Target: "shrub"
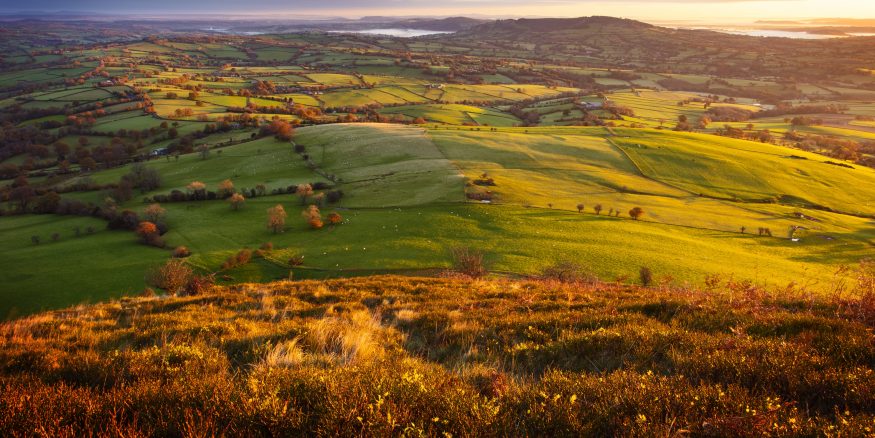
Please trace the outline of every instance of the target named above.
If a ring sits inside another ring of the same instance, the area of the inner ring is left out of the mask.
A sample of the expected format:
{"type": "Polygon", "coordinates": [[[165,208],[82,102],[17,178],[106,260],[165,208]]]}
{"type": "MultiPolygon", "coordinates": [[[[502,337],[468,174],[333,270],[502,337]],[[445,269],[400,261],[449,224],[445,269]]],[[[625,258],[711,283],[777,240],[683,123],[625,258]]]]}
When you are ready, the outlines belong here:
{"type": "Polygon", "coordinates": [[[639,278],[642,285],[646,287],[651,285],[653,282],[653,275],[651,269],[648,267],[641,267],[639,271],[639,278]]]}
{"type": "Polygon", "coordinates": [[[295,255],[291,257],[290,257],[288,261],[288,265],[291,267],[302,266],[304,263],[304,256],[300,255],[295,255]]]}
{"type": "Polygon", "coordinates": [[[215,285],[215,279],[214,274],[209,274],[207,275],[195,275],[189,280],[184,289],[184,295],[198,295],[206,292],[215,285]]]}
{"type": "Polygon", "coordinates": [[[160,288],[171,294],[175,294],[180,293],[189,282],[193,275],[193,271],[182,259],[171,259],[162,265],[154,268],[147,273],[146,280],[149,285],[160,288]]]}
{"type": "Polygon", "coordinates": [[[571,283],[576,282],[596,282],[598,278],[582,265],[573,261],[561,261],[544,269],[540,277],[544,279],[571,283]]]}
{"type": "Polygon", "coordinates": [[[222,270],[229,270],[241,266],[248,264],[251,260],[253,253],[249,248],[244,248],[232,256],[228,257],[225,261],[221,266],[222,270]]]}
{"type": "Polygon", "coordinates": [[[190,256],[191,255],[191,251],[185,246],[177,246],[173,251],[172,256],[175,258],[185,258],[190,256]]]}
{"type": "Polygon", "coordinates": [[[341,190],[334,190],[326,192],[326,198],[327,202],[331,203],[335,203],[339,202],[342,198],[344,194],[341,190]]]}
{"type": "Polygon", "coordinates": [[[113,211],[108,214],[109,215],[108,219],[109,221],[107,227],[110,229],[121,229],[136,230],[141,221],[136,213],[130,210],[125,210],[120,213],[113,211]]]}
{"type": "Polygon", "coordinates": [[[456,247],[451,250],[453,270],[464,275],[474,278],[479,278],[485,275],[487,272],[484,261],[485,253],[481,250],[468,247],[456,247]]]}
{"type": "Polygon", "coordinates": [[[334,225],[338,225],[342,223],[343,219],[341,215],[335,212],[331,212],[327,217],[329,224],[334,225]]]}

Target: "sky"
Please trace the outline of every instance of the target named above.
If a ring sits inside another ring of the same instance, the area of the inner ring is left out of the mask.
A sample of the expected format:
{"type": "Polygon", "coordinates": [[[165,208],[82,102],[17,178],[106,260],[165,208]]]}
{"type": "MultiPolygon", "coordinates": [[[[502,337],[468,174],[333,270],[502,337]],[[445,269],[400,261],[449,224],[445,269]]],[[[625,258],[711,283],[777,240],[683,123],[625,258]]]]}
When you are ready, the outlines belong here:
{"type": "Polygon", "coordinates": [[[564,17],[573,16],[605,15],[657,21],[747,22],[764,19],[834,18],[838,17],[875,18],[875,0],[551,0],[280,0],[30,0],[23,2],[12,0],[0,0],[0,11],[8,12],[23,11],[77,11],[113,14],[188,14],[192,13],[250,15],[255,14],[270,14],[274,17],[285,16],[341,16],[353,18],[370,15],[485,15],[493,17],[546,16],[564,17]]]}

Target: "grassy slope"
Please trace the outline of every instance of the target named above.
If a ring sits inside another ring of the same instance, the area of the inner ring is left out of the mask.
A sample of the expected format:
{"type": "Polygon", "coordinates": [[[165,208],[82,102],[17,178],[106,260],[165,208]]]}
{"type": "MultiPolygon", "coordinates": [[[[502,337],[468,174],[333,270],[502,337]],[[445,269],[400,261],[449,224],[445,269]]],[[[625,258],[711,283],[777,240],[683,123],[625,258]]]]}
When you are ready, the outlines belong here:
{"type": "Polygon", "coordinates": [[[166,252],[137,245],[132,233],[106,230],[104,221],[90,218],[42,216],[3,217],[0,221],[0,272],[0,318],[18,314],[28,314],[43,309],[56,308],[86,301],[94,302],[137,292],[142,290],[143,275],[149,267],[166,258],[166,252]],[[41,244],[31,244],[31,236],[40,236],[41,244]],[[50,236],[57,232],[61,238],[56,242],[52,242],[50,236]],[[88,236],[85,231],[88,226],[94,227],[95,233],[88,236]],[[80,227],[82,235],[75,238],[74,227],[80,227]]]}
{"type": "Polygon", "coordinates": [[[871,435],[875,417],[875,348],[864,315],[834,301],[800,299],[796,292],[780,293],[721,282],[708,291],[655,289],[546,282],[373,277],[323,282],[287,282],[219,288],[199,296],[138,298],[45,314],[0,325],[0,435],[38,430],[48,435],[186,435],[193,430],[207,435],[386,436],[395,434],[501,436],[661,436],[668,431],[682,431],[695,436],[871,435]]]}
{"type": "MultiPolygon", "coordinates": [[[[649,266],[660,276],[670,275],[679,281],[700,282],[708,272],[777,283],[828,280],[836,263],[853,263],[866,252],[875,232],[865,219],[823,212],[808,212],[821,222],[805,222],[816,229],[799,244],[776,238],[762,238],[736,233],[739,225],[771,227],[778,237],[796,220],[793,207],[768,204],[742,204],[690,196],[687,192],[643,177],[600,128],[502,129],[498,131],[431,130],[393,125],[352,124],[301,128],[296,139],[324,171],[337,174],[345,181],[339,186],[346,194],[340,205],[324,208],[325,213],[337,209],[346,220],[341,227],[310,231],[298,214],[303,207],[295,196],[285,195],[249,199],[241,211],[233,212],[224,201],[165,204],[170,231],[165,237],[170,246],[185,245],[193,250],[192,264],[210,270],[218,269],[224,259],[243,247],[256,248],[269,240],[281,249],[274,258],[226,273],[236,281],[264,281],[288,276],[285,261],[291,254],[304,254],[307,267],[332,270],[339,274],[397,269],[447,268],[449,246],[468,245],[485,249],[494,270],[533,274],[561,259],[579,260],[601,277],[636,276],[640,266],[649,266]],[[496,179],[502,205],[485,206],[464,203],[462,173],[472,178],[485,170],[496,179]],[[286,232],[274,236],[265,227],[267,207],[282,203],[289,215],[286,232]],[[648,222],[604,217],[610,207],[625,212],[635,205],[645,207],[648,222]],[[591,213],[596,201],[605,205],[601,217],[591,213]],[[521,207],[524,202],[543,207],[550,201],[555,209],[521,207]],[[574,210],[577,202],[585,202],[587,215],[574,210]],[[823,233],[835,240],[815,237],[823,233]],[[640,192],[624,191],[623,186],[640,192]]],[[[72,304],[100,289],[111,297],[140,288],[144,268],[167,253],[137,244],[133,234],[118,232],[36,246],[29,244],[29,235],[38,234],[46,241],[52,232],[70,233],[64,219],[39,216],[39,226],[29,218],[0,218],[1,225],[10,229],[27,224],[28,228],[0,239],[5,257],[19,266],[5,280],[5,289],[27,291],[7,304],[27,311],[72,304]],[[42,262],[56,254],[54,245],[65,245],[65,251],[76,254],[101,253],[95,258],[83,257],[76,272],[102,272],[104,254],[131,264],[129,278],[104,279],[102,275],[88,275],[89,282],[71,284],[65,276],[36,277],[42,262]],[[52,297],[50,291],[61,288],[70,293],[52,297]]],[[[203,161],[195,153],[172,161],[157,160],[148,164],[160,171],[164,181],[160,194],[200,179],[212,189],[222,180],[230,177],[239,188],[263,183],[272,188],[322,179],[307,168],[287,143],[263,139],[225,148],[203,161]]],[[[641,141],[662,139],[685,146],[683,135],[643,131],[641,141]]],[[[127,168],[98,172],[92,177],[99,182],[116,181],[127,168]]],[[[139,196],[123,206],[143,210],[139,196]]],[[[102,195],[93,191],[83,196],[100,203],[102,195]]]]}
{"type": "Polygon", "coordinates": [[[753,200],[786,196],[803,204],[818,205],[849,213],[871,215],[875,213],[875,170],[863,167],[849,169],[823,163],[829,159],[819,155],[762,143],[743,141],[700,134],[680,134],[668,135],[654,131],[622,129],[616,131],[621,137],[614,140],[631,156],[646,175],[681,187],[692,192],[719,197],[734,197],[753,200]],[[791,154],[805,159],[791,158],[791,154]]]}

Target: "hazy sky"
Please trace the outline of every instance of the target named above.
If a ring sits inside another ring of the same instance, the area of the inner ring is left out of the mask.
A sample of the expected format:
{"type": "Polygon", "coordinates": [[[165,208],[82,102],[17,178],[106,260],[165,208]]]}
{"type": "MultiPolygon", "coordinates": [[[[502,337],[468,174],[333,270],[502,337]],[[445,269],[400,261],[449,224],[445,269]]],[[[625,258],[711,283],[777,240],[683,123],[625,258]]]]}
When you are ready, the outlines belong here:
{"type": "Polygon", "coordinates": [[[144,13],[153,14],[172,13],[241,14],[276,13],[292,15],[340,15],[350,17],[369,15],[449,15],[482,14],[494,16],[569,16],[606,15],[645,19],[664,20],[748,21],[762,19],[830,17],[875,18],[875,0],[576,0],[383,0],[131,0],[29,0],[25,2],[10,0],[0,0],[0,11],[40,10],[91,11],[110,13],[144,13]]]}

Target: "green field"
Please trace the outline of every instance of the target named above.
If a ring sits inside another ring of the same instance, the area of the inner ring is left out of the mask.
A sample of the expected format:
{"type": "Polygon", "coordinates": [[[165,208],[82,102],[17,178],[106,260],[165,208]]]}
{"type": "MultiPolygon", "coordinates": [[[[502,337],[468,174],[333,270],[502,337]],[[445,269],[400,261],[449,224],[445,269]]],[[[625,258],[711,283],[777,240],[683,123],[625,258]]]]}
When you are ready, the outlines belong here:
{"type": "MultiPolygon", "coordinates": [[[[596,62],[601,56],[643,59],[643,48],[614,53],[613,45],[625,43],[614,35],[577,35],[608,51],[600,54],[578,43],[522,41],[491,47],[470,40],[402,39],[317,33],[220,35],[206,39],[165,38],[80,46],[59,54],[30,46],[9,49],[10,68],[0,71],[0,116],[31,143],[13,147],[0,163],[6,173],[19,172],[40,192],[60,190],[62,199],[86,202],[101,209],[136,160],[160,174],[160,188],[146,192],[136,191],[116,208],[142,212],[151,200],[200,180],[212,192],[226,179],[250,197],[239,212],[223,201],[167,202],[167,251],[140,245],[132,232],[106,230],[105,222],[92,218],[31,215],[0,217],[2,262],[14,267],[5,274],[1,316],[141,291],[145,269],[166,258],[171,248],[184,244],[195,253],[188,261],[203,272],[217,272],[225,258],[244,247],[255,248],[270,240],[279,248],[275,256],[217,275],[222,282],[263,281],[287,277],[287,257],[306,256],[298,276],[335,276],[444,269],[450,266],[449,247],[483,247],[494,271],[509,276],[534,274],[559,260],[579,260],[605,279],[632,278],[643,265],[678,282],[701,282],[706,274],[719,273],[773,284],[828,281],[841,264],[853,264],[870,254],[875,234],[875,172],[864,163],[873,157],[872,106],[864,89],[874,82],[866,75],[842,75],[829,82],[809,79],[793,85],[772,77],[725,77],[691,67],[710,54],[693,48],[674,51],[663,70],[603,66],[596,62]],[[325,185],[316,192],[343,191],[340,201],[323,207],[323,215],[336,211],[346,219],[342,225],[311,232],[299,214],[305,206],[288,188],[305,183],[325,185]],[[755,117],[779,98],[798,106],[823,97],[843,110],[821,124],[793,126],[788,116],[755,117]],[[828,148],[803,146],[783,137],[790,132],[855,142],[854,164],[835,157],[828,148]],[[729,106],[751,112],[751,120],[697,126],[709,107],[729,106]],[[68,284],[73,268],[58,267],[59,275],[42,275],[46,260],[72,253],[87,280],[68,284]],[[266,210],[279,203],[288,211],[287,231],[273,236],[266,227],[266,210]],[[272,119],[287,121],[298,127],[292,143],[261,134],[272,119]],[[769,129],[771,144],[713,136],[728,125],[750,137],[769,129]],[[670,132],[682,116],[700,133],[670,132]],[[124,275],[106,275],[114,257],[129,268],[124,275]],[[74,227],[95,226],[96,233],[73,238],[74,227]],[[85,156],[94,160],[95,171],[79,173],[85,156]],[[637,222],[628,216],[634,206],[645,211],[637,222]],[[264,185],[267,194],[251,198],[249,190],[264,185]],[[79,184],[105,187],[71,192],[79,184]],[[205,160],[196,152],[203,146],[211,149],[205,160]],[[100,256],[83,256],[104,247],[100,256]],[[772,237],[759,235],[767,227],[772,237]]],[[[16,213],[12,177],[0,186],[2,211],[16,213]]],[[[723,53],[721,63],[754,62],[747,54],[723,53]]]]}
{"type": "MultiPolygon", "coordinates": [[[[224,259],[243,247],[255,248],[270,240],[283,255],[226,273],[231,281],[271,280],[289,275],[281,257],[304,255],[306,267],[330,275],[448,268],[450,247],[471,246],[485,249],[494,271],[532,274],[557,261],[573,258],[604,278],[632,278],[642,265],[677,281],[701,282],[706,274],[719,273],[771,284],[827,281],[839,263],[851,264],[868,253],[874,235],[868,218],[815,210],[812,205],[826,205],[835,210],[859,214],[872,213],[865,190],[845,190],[841,187],[868,187],[875,182],[875,172],[864,169],[834,169],[813,153],[804,160],[786,158],[790,151],[776,146],[695,134],[616,129],[613,136],[604,128],[500,128],[496,131],[471,128],[426,129],[393,125],[343,124],[301,128],[294,141],[305,147],[320,172],[336,175],[345,195],[339,204],[325,207],[322,212],[338,211],[345,219],[343,225],[313,232],[297,214],[304,208],[294,194],[250,198],[240,211],[232,211],[225,201],[165,203],[170,232],[164,236],[170,248],[183,244],[193,251],[191,263],[207,271],[217,270],[224,259]],[[464,184],[485,172],[495,180],[493,206],[465,202],[464,192],[483,188],[464,184]],[[281,203],[290,214],[284,234],[272,234],[265,226],[267,207],[281,203]],[[804,225],[801,242],[792,242],[784,236],[789,225],[804,225]],[[637,205],[647,212],[640,222],[629,219],[627,211],[637,205]],[[771,227],[776,237],[754,236],[757,227],[771,227]],[[739,156],[752,165],[742,167],[729,165],[739,156]],[[593,211],[594,204],[603,204],[601,216],[593,211]],[[621,217],[608,217],[608,209],[621,212],[621,217]],[[576,211],[577,203],[584,203],[584,215],[576,211]],[[765,198],[778,198],[772,203],[758,202],[765,198]]],[[[168,253],[138,244],[133,233],[101,230],[93,236],[69,238],[72,222],[93,220],[27,216],[0,220],[7,233],[2,241],[5,263],[16,264],[3,281],[9,291],[3,313],[74,304],[84,299],[116,296],[143,288],[142,271],[168,253]],[[75,265],[78,272],[95,272],[88,282],[70,283],[66,275],[42,276],[43,262],[59,248],[80,258],[75,265]],[[129,264],[131,273],[100,284],[107,260],[83,256],[98,247],[129,264]],[[61,242],[48,242],[51,232],[62,232],[61,242]],[[41,235],[41,245],[30,245],[30,235],[41,235]],[[63,286],[66,294],[53,296],[47,292],[63,286]]],[[[266,138],[214,150],[206,160],[195,154],[147,164],[162,176],[162,188],[138,195],[122,207],[143,211],[142,198],[184,187],[193,180],[203,181],[212,191],[220,181],[230,178],[238,189],[264,184],[270,190],[307,182],[330,182],[308,167],[289,143],[266,138]]],[[[97,172],[89,177],[97,183],[114,182],[129,170],[123,167],[97,172]]],[[[101,203],[103,194],[89,191],[72,197],[101,203]]]]}

